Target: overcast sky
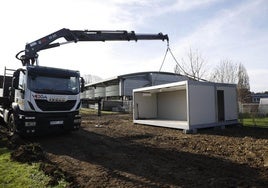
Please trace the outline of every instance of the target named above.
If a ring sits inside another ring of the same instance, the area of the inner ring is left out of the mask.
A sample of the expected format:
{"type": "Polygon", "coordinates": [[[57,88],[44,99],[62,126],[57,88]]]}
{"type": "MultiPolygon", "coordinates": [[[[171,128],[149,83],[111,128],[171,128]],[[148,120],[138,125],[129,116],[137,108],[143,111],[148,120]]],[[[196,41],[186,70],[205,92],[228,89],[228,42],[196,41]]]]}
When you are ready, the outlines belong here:
{"type": "MultiPolygon", "coordinates": [[[[133,0],[45,0],[41,1],[33,0],[9,0],[0,2],[1,31],[1,54],[0,73],[3,73],[4,65],[8,68],[16,68],[22,64],[13,57],[17,52],[24,49],[26,43],[31,42],[63,28],[67,28],[75,30],[126,30],[138,33],[157,33],[161,32],[169,35],[172,52],[178,60],[185,57],[189,48],[198,49],[208,64],[207,68],[211,71],[222,59],[229,59],[236,63],[243,63],[249,75],[251,90],[257,92],[268,91],[268,0],[262,0],[133,0]]],[[[87,74],[97,75],[105,79],[116,75],[144,71],[158,71],[162,62],[166,48],[166,42],[157,41],[124,42],[83,42],[65,45],[60,47],[40,52],[39,57],[40,65],[79,70],[82,75],[87,74]]],[[[173,72],[175,63],[169,55],[161,71],[173,72]]]]}

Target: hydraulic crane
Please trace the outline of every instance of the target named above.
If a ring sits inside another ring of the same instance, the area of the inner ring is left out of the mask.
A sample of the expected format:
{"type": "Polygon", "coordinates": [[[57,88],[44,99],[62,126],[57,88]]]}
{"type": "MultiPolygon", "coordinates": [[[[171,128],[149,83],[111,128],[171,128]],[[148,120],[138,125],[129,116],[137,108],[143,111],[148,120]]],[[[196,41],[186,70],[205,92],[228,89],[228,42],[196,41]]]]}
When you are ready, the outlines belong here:
{"type": "Polygon", "coordinates": [[[14,71],[12,78],[3,80],[12,80],[12,84],[3,83],[4,88],[10,88],[8,92],[3,91],[4,95],[0,99],[0,116],[8,126],[11,132],[17,132],[23,134],[37,134],[49,131],[60,130],[69,131],[79,129],[81,122],[81,117],[79,111],[81,103],[80,98],[80,92],[83,92],[84,85],[83,78],[80,77],[79,71],[40,66],[38,64],[38,52],[42,50],[53,48],[67,43],[87,41],[111,41],[164,40],[168,40],[168,36],[161,33],[155,34],[136,34],[134,31],[130,32],[126,31],[94,30],[85,30],[83,31],[64,28],[53,33],[25,45],[25,49],[16,54],[16,58],[19,59],[26,68],[21,68],[14,71]],[[66,39],[62,43],[55,41],[61,38],[66,39]]]}
{"type": "Polygon", "coordinates": [[[60,45],[75,42],[73,43],[84,41],[103,41],[101,42],[110,41],[128,41],[135,40],[133,41],[144,40],[169,40],[168,35],[163,35],[162,33],[154,34],[137,34],[133,31],[130,32],[122,30],[114,30],[116,31],[108,30],[83,30],[85,31],[77,30],[72,30],[64,28],[51,34],[30,43],[25,46],[25,50],[19,52],[16,56],[22,62],[23,66],[33,65],[37,62],[38,56],[37,52],[43,50],[60,46],[60,45]],[[59,38],[64,38],[67,42],[59,43],[60,42],[52,43],[59,38]],[[19,54],[23,52],[26,53],[19,57],[19,54]]]}

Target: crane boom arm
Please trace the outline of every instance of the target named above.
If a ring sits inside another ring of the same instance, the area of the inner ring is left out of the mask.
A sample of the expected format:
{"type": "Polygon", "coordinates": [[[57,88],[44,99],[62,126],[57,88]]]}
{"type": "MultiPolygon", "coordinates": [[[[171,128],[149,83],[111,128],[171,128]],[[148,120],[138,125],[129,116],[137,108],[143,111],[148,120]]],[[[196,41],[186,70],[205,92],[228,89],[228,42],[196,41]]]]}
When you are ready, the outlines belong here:
{"type": "Polygon", "coordinates": [[[25,45],[25,50],[20,52],[15,56],[22,61],[23,66],[31,64],[33,65],[38,57],[37,52],[47,49],[60,46],[60,45],[72,42],[87,41],[128,41],[135,40],[133,41],[142,40],[169,40],[168,35],[163,35],[162,33],[154,34],[137,34],[133,31],[130,32],[122,30],[83,30],[85,31],[77,30],[71,30],[64,28],[51,34],[30,43],[25,45]],[[67,41],[63,43],[56,42],[52,43],[59,38],[63,38],[67,41]],[[24,55],[18,56],[24,51],[24,55]]]}

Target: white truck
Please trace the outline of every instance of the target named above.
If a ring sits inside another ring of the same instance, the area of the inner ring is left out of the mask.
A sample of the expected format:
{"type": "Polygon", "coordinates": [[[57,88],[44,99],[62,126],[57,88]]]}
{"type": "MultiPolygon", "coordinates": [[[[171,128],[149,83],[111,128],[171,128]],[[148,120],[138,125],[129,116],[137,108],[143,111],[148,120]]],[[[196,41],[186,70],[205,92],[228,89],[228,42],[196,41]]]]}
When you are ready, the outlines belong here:
{"type": "Polygon", "coordinates": [[[0,98],[0,116],[11,132],[15,132],[26,135],[37,134],[48,132],[54,132],[57,130],[66,131],[70,131],[79,129],[81,122],[81,118],[79,111],[81,103],[80,98],[80,93],[83,92],[84,82],[80,75],[79,71],[40,66],[38,64],[38,52],[42,50],[60,46],[60,45],[72,42],[87,41],[103,41],[158,40],[168,40],[168,36],[161,33],[157,34],[135,34],[135,32],[119,31],[99,31],[87,30],[83,31],[77,30],[70,30],[65,28],[25,45],[25,49],[19,52],[16,56],[22,63],[25,68],[21,68],[14,71],[11,77],[5,74],[3,77],[3,94],[0,98]],[[60,38],[63,38],[67,41],[60,43],[55,41],[60,38]]]}

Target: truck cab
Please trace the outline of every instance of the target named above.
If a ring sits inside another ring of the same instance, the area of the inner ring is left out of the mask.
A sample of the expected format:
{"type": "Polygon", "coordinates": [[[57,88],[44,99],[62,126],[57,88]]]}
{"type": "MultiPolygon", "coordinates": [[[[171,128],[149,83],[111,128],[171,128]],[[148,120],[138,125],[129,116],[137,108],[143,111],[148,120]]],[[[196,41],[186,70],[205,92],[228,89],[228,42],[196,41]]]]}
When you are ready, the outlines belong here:
{"type": "Polygon", "coordinates": [[[24,134],[40,133],[58,130],[70,131],[79,129],[81,122],[81,116],[79,115],[80,103],[80,94],[83,90],[83,82],[78,71],[74,71],[70,70],[39,66],[28,66],[24,69],[19,69],[14,72],[13,77],[12,86],[10,90],[10,94],[9,98],[12,105],[4,110],[4,121],[8,123],[12,130],[24,134]]]}

